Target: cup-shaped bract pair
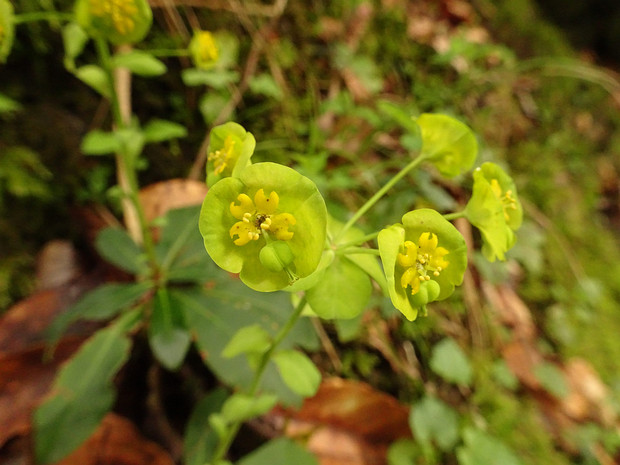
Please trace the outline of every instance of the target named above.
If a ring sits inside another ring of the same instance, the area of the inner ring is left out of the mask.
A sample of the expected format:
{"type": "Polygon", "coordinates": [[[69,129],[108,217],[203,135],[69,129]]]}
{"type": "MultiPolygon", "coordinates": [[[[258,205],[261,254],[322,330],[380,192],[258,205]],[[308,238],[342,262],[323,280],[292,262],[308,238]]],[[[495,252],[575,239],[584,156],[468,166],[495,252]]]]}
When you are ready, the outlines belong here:
{"type": "Polygon", "coordinates": [[[219,46],[215,37],[210,31],[200,30],[195,30],[188,47],[189,52],[195,67],[201,69],[211,69],[216,65],[220,56],[219,46]]]}
{"type": "Polygon", "coordinates": [[[469,127],[452,117],[441,114],[430,114],[426,113],[421,115],[415,120],[420,129],[422,142],[421,155],[425,160],[434,164],[443,176],[454,177],[471,169],[477,156],[478,146],[475,136],[469,127]]]}
{"type": "Polygon", "coordinates": [[[0,0],[0,63],[3,63],[10,52],[14,37],[14,10],[12,4],[7,0],[0,0]]]}
{"type": "Polygon", "coordinates": [[[92,38],[102,38],[114,44],[132,44],[140,41],[147,35],[152,23],[152,11],[147,0],[77,0],[75,7],[76,21],[92,38]]]}
{"type": "Polygon", "coordinates": [[[474,181],[472,195],[466,207],[465,212],[467,219],[480,230],[483,241],[482,252],[489,261],[505,260],[505,253],[514,245],[516,238],[514,232],[521,226],[523,213],[521,204],[518,199],[516,187],[511,177],[499,166],[490,162],[486,162],[474,171],[473,175],[474,181]]]}
{"type": "Polygon", "coordinates": [[[446,299],[453,293],[455,286],[461,285],[467,264],[467,252],[464,238],[453,225],[441,216],[437,211],[429,209],[420,209],[406,213],[402,218],[402,224],[397,224],[384,229],[379,233],[378,240],[380,254],[386,277],[389,294],[393,305],[410,320],[415,320],[419,312],[426,315],[426,306],[429,302],[446,299]]]}
{"type": "Polygon", "coordinates": [[[252,163],[250,159],[254,151],[256,144],[254,136],[240,125],[233,122],[228,122],[212,129],[210,136],[210,142],[207,151],[208,155],[207,162],[207,185],[211,186],[224,177],[235,176],[252,163]]]}
{"type": "Polygon", "coordinates": [[[203,203],[199,224],[206,250],[216,264],[227,271],[240,274],[241,280],[252,289],[265,292],[284,289],[298,279],[310,275],[318,266],[325,244],[327,215],[324,200],[313,182],[290,168],[274,163],[258,163],[247,167],[235,176],[223,178],[210,188],[203,203]]]}

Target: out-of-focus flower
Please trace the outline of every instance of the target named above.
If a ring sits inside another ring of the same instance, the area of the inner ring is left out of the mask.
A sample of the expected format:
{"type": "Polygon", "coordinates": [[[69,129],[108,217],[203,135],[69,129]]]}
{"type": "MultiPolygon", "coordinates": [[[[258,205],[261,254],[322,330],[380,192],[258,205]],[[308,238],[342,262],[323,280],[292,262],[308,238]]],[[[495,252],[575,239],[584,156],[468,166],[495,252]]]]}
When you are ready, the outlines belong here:
{"type": "Polygon", "coordinates": [[[126,44],[140,42],[148,32],[152,23],[152,12],[147,0],[77,0],[75,9],[77,22],[87,31],[90,36],[103,38],[114,44],[126,44]]]}
{"type": "Polygon", "coordinates": [[[465,214],[468,220],[480,230],[483,241],[482,252],[489,261],[505,260],[505,253],[514,245],[516,238],[514,232],[521,226],[523,213],[521,204],[518,199],[516,187],[511,177],[499,166],[491,162],[487,162],[473,172],[474,182],[472,195],[465,209],[465,214]]]}

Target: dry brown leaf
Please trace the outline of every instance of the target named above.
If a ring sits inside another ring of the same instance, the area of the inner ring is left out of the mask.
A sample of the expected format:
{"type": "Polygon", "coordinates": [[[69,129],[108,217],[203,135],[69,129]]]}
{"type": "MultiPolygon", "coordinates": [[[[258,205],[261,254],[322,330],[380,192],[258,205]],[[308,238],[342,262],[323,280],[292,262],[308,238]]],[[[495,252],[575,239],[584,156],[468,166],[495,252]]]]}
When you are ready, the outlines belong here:
{"type": "Polygon", "coordinates": [[[291,437],[308,437],[307,446],[319,459],[321,465],[339,464],[344,465],[378,465],[386,463],[386,453],[388,445],[397,439],[411,436],[408,421],[409,409],[397,401],[394,397],[376,390],[366,383],[336,378],[324,380],[315,396],[306,400],[300,410],[279,412],[289,418],[286,429],[286,434],[291,437]]]}
{"type": "Polygon", "coordinates": [[[207,188],[205,183],[193,180],[185,179],[172,179],[150,185],[140,190],[140,198],[144,211],[146,219],[149,222],[162,216],[170,210],[195,205],[201,204],[207,192],[207,188]]]}
{"type": "Polygon", "coordinates": [[[109,413],[95,432],[81,447],[56,465],[175,465],[168,453],[161,447],[155,443],[144,438],[135,426],[128,420],[114,413],[109,413]]]}
{"type": "Polygon", "coordinates": [[[77,337],[66,339],[60,343],[55,352],[53,360],[44,362],[44,348],[42,347],[11,354],[0,355],[0,447],[12,437],[26,434],[30,431],[32,411],[49,389],[60,364],[67,359],[78,349],[84,338],[77,337]]]}

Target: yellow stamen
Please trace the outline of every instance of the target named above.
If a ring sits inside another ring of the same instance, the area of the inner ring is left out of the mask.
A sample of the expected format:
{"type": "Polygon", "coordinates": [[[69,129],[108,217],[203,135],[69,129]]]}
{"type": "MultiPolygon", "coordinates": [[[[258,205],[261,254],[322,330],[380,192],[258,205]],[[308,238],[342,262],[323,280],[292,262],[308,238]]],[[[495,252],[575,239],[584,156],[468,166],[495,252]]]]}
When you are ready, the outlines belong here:
{"type": "Polygon", "coordinates": [[[442,247],[438,246],[438,237],[430,232],[425,232],[420,235],[417,245],[411,241],[405,241],[402,246],[405,252],[397,254],[397,262],[404,270],[401,276],[401,286],[404,288],[411,287],[412,296],[419,292],[421,282],[431,281],[430,273],[435,277],[440,276],[441,272],[450,264],[444,257],[450,252],[442,247]]]}

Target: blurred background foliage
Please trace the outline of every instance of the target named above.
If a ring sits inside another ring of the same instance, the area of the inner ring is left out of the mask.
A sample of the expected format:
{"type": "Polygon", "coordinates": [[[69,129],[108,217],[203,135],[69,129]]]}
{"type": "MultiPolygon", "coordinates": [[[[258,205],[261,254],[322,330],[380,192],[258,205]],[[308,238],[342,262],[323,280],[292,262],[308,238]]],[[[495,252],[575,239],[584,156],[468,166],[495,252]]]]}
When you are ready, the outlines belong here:
{"type": "MultiPolygon", "coordinates": [[[[141,47],[156,49],[185,47],[194,23],[210,30],[222,30],[239,39],[237,75],[207,90],[185,86],[180,77],[185,59],[167,58],[168,73],[157,79],[134,78],[134,106],[141,119],[159,115],[187,126],[190,136],[178,142],[149,146],[141,179],[142,185],[177,177],[205,177],[194,165],[205,133],[221,118],[235,120],[257,136],[256,159],[294,165],[318,184],[333,215],[342,219],[386,182],[406,156],[407,139],[380,110],[382,101],[394,103],[413,115],[425,112],[442,112],[463,118],[480,137],[480,161],[494,161],[508,168],[516,181],[527,217],[507,263],[486,264],[474,256],[472,282],[513,286],[526,304],[538,332],[532,344],[549,362],[535,374],[542,385],[560,399],[566,387],[551,365],[577,357],[587,360],[610,389],[613,413],[620,409],[620,130],[620,85],[617,78],[620,13],[616,2],[501,0],[444,1],[358,0],[307,2],[292,0],[280,15],[269,16],[269,3],[214,2],[200,9],[179,1],[173,9],[155,3],[155,27],[141,47]]],[[[106,104],[65,70],[58,24],[35,23],[19,27],[12,54],[1,70],[0,92],[19,104],[2,103],[0,143],[0,308],[4,309],[35,290],[36,254],[47,241],[64,237],[89,251],[81,210],[103,205],[118,213],[113,161],[84,157],[78,148],[83,134],[102,125],[106,104]]],[[[400,323],[391,332],[393,347],[415,347],[424,384],[406,376],[395,379],[380,352],[361,341],[369,337],[361,320],[336,324],[344,375],[362,378],[410,403],[430,390],[461,414],[475,409],[492,431],[529,463],[596,463],[601,458],[587,445],[601,442],[612,455],[618,446],[617,429],[597,422],[579,425],[566,440],[576,449],[569,453],[542,429],[537,398],[525,395],[497,351],[508,335],[481,296],[473,306],[466,288],[451,303],[434,307],[427,319],[400,323]],[[448,351],[446,359],[432,357],[446,334],[466,348],[472,374],[453,374],[454,353],[448,351]],[[446,371],[456,377],[443,384],[446,371]]],[[[420,171],[401,184],[360,225],[370,231],[398,219],[402,211],[425,205],[444,211],[460,208],[466,196],[460,183],[439,182],[433,171],[420,171]]],[[[459,452],[459,463],[476,463],[475,449],[489,439],[471,431],[459,452]]],[[[69,9],[70,1],[17,0],[16,10],[24,12],[43,8],[69,9]]],[[[385,301],[377,297],[372,305],[393,324],[392,313],[385,301]]],[[[432,425],[417,425],[423,431],[432,439],[432,425]]],[[[445,410],[424,399],[423,408],[445,410]]],[[[448,451],[452,439],[436,437],[448,451]]]]}

